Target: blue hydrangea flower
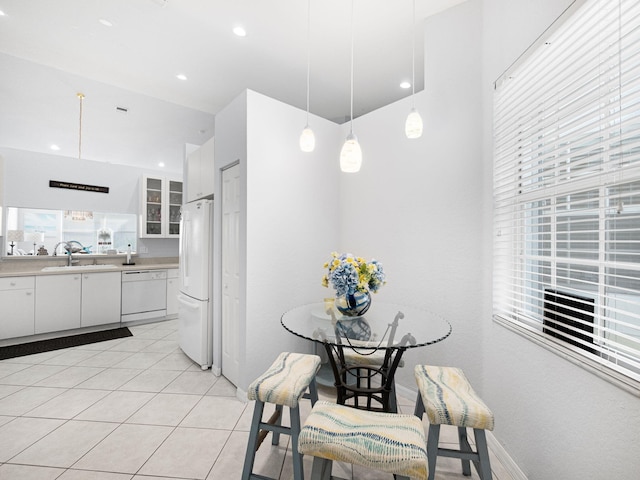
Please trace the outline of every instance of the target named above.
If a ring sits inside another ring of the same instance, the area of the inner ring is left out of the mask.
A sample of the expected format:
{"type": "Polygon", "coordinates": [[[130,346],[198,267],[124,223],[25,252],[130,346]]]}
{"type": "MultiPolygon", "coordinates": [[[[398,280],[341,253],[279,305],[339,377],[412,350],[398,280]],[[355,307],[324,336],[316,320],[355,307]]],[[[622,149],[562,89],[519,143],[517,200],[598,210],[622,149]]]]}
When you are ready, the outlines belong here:
{"type": "Polygon", "coordinates": [[[386,282],[386,275],[381,263],[375,260],[368,262],[362,257],[357,257],[350,253],[342,253],[332,252],[330,261],[324,264],[324,268],[328,269],[327,274],[322,277],[322,285],[327,287],[331,284],[335,289],[338,296],[348,294],[352,295],[357,291],[376,293],[386,282]]]}
{"type": "Polygon", "coordinates": [[[344,263],[337,266],[329,275],[329,280],[336,290],[337,295],[352,294],[356,291],[359,281],[358,274],[354,266],[348,263],[344,263]]]}

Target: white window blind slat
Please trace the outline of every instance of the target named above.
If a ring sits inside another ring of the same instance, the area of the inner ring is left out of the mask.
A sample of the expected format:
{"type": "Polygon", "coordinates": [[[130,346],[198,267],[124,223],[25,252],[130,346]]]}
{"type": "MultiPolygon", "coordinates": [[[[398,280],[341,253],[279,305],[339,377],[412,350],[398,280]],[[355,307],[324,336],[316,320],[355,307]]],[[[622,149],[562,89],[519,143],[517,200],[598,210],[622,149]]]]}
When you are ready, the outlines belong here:
{"type": "Polygon", "coordinates": [[[542,336],[640,382],[640,2],[629,0],[587,0],[561,25],[497,84],[494,108],[494,314],[537,332],[542,336]]]}

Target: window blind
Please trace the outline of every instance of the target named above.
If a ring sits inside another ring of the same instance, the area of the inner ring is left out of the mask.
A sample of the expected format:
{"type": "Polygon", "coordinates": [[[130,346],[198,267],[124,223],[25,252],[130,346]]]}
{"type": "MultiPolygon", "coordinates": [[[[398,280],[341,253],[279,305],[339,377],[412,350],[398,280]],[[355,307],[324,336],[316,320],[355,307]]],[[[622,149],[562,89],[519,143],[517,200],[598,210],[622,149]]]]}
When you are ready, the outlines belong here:
{"type": "Polygon", "coordinates": [[[541,335],[545,339],[640,382],[640,2],[629,0],[587,0],[566,18],[496,84],[494,99],[494,315],[541,335]]]}

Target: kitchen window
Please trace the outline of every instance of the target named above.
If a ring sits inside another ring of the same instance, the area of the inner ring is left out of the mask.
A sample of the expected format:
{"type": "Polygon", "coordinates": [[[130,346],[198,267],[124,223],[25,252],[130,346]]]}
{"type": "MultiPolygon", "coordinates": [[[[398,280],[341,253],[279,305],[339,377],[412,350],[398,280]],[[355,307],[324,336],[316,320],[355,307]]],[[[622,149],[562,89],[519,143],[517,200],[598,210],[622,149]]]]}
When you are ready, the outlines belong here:
{"type": "Polygon", "coordinates": [[[494,102],[494,318],[504,325],[619,384],[640,393],[640,2],[629,0],[578,0],[496,83],[494,102]]]}

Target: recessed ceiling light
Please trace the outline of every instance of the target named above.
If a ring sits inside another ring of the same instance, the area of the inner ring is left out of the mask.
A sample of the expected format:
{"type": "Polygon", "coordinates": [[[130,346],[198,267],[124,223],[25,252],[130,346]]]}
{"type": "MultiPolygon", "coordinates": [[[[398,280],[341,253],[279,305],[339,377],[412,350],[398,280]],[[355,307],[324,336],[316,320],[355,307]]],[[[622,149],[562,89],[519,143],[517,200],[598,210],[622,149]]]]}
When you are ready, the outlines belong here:
{"type": "Polygon", "coordinates": [[[2,11],[0,9],[0,16],[5,16],[6,14],[2,11]]]}
{"type": "Polygon", "coordinates": [[[241,37],[245,37],[247,34],[246,30],[241,26],[237,26],[233,28],[233,33],[238,36],[241,37]]]}
{"type": "Polygon", "coordinates": [[[163,167],[165,166],[164,162],[159,162],[158,165],[159,167],[163,167]]]}
{"type": "Polygon", "coordinates": [[[180,74],[176,75],[176,78],[180,79],[178,80],[183,80],[183,81],[187,80],[187,76],[183,74],[180,74]]]}
{"type": "Polygon", "coordinates": [[[411,87],[411,83],[407,81],[403,81],[400,85],[401,88],[406,89],[410,88],[411,87]]]}
{"type": "Polygon", "coordinates": [[[51,150],[58,151],[60,150],[60,147],[58,145],[52,144],[50,147],[51,150]]]}
{"type": "Polygon", "coordinates": [[[101,25],[108,27],[112,27],[113,25],[113,23],[106,19],[102,18],[98,20],[101,25]]]}

